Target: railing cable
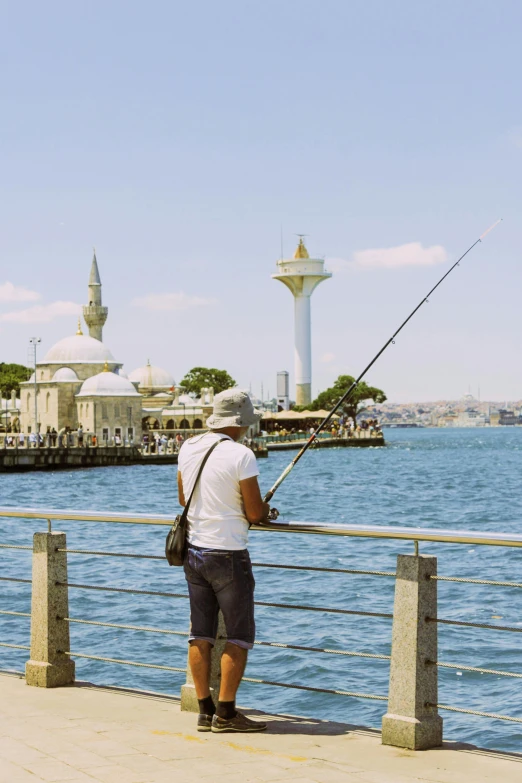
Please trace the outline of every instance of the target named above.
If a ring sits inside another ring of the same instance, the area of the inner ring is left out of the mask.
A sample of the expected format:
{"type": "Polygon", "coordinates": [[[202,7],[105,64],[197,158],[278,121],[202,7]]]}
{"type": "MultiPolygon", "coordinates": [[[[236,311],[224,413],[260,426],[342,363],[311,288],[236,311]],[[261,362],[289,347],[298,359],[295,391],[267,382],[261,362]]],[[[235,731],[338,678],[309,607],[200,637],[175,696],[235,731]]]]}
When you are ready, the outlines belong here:
{"type": "Polygon", "coordinates": [[[100,556],[119,557],[165,561],[165,556],[158,556],[141,554],[116,552],[112,551],[100,551],[82,550],[63,548],[57,548],[56,551],[61,552],[65,552],[69,554],[76,554],[100,556]]]}
{"type": "Polygon", "coordinates": [[[428,578],[440,581],[455,582],[460,583],[479,584],[477,585],[497,586],[522,588],[522,583],[504,581],[486,580],[467,578],[452,577],[446,576],[436,576],[432,575],[428,578]]]}
{"type": "Polygon", "coordinates": [[[181,636],[185,637],[189,637],[189,632],[178,631],[174,630],[151,627],[103,622],[67,617],[57,619],[72,623],[84,624],[88,625],[137,631],[181,636]]]}
{"type": "Polygon", "coordinates": [[[478,623],[463,621],[455,621],[446,619],[426,617],[426,622],[433,622],[455,626],[472,627],[495,630],[514,632],[522,633],[522,627],[517,627],[478,623]]]}
{"type": "Polygon", "coordinates": [[[26,583],[31,584],[32,580],[28,579],[16,578],[4,577],[0,577],[0,580],[3,581],[13,582],[22,583],[26,583]]]}
{"type": "MultiPolygon", "coordinates": [[[[330,573],[342,573],[360,575],[368,575],[392,577],[396,576],[396,572],[368,570],[320,567],[314,566],[300,566],[284,564],[264,563],[252,563],[252,567],[265,568],[272,568],[286,570],[291,570],[308,571],[330,573]]],[[[121,557],[161,561],[165,562],[165,557],[163,556],[107,551],[82,550],[63,548],[57,548],[56,551],[77,554],[99,556],[121,557]]]]}
{"type": "Polygon", "coordinates": [[[157,669],[162,670],[182,673],[186,674],[186,668],[173,667],[155,664],[145,663],[127,660],[111,658],[102,656],[97,656],[68,651],[62,653],[74,657],[81,658],[103,662],[147,668],[157,669]]]}
{"type": "MultiPolygon", "coordinates": [[[[364,698],[373,700],[388,701],[386,696],[338,690],[318,688],[319,687],[305,686],[289,683],[284,683],[273,681],[264,680],[256,678],[243,677],[243,681],[253,683],[287,688],[320,693],[324,693],[359,698],[364,698]]],[[[186,674],[186,668],[172,667],[127,660],[78,653],[71,651],[65,651],[63,654],[78,658],[82,658],[90,660],[96,660],[102,662],[119,664],[177,672],[186,674]]]]}
{"type": "Polygon", "coordinates": [[[14,616],[27,617],[31,618],[31,613],[27,613],[19,612],[14,611],[0,610],[0,614],[5,615],[14,616]]]}
{"type": "Polygon", "coordinates": [[[316,687],[271,681],[256,678],[242,677],[243,681],[252,683],[307,691],[311,692],[332,694],[333,695],[340,695],[349,697],[370,699],[372,700],[387,701],[388,697],[386,696],[339,690],[335,689],[327,689],[316,687]]]}
{"type": "Polygon", "coordinates": [[[30,546],[14,545],[10,545],[0,544],[0,548],[5,549],[29,550],[32,551],[34,547],[30,546]]]}
{"type": "Polygon", "coordinates": [[[0,647],[11,648],[11,649],[30,650],[30,646],[20,645],[11,644],[5,643],[1,643],[0,641],[0,647]]]}
{"type": "MultiPolygon", "coordinates": [[[[313,647],[288,643],[282,643],[262,641],[255,641],[254,645],[310,652],[355,657],[383,660],[390,660],[391,656],[382,654],[373,654],[355,651],[349,651],[325,648],[313,647]]],[[[58,620],[62,620],[70,623],[74,623],[142,632],[156,633],[189,637],[189,632],[158,628],[154,627],[120,624],[66,617],[57,617],[58,620]]],[[[220,640],[226,640],[226,637],[219,637],[220,640]]]]}
{"type": "Polygon", "coordinates": [[[499,670],[462,665],[440,662],[435,662],[428,660],[426,662],[427,665],[435,665],[439,667],[462,671],[476,672],[476,673],[497,675],[522,679],[522,673],[516,673],[499,670]]]}
{"type": "Polygon", "coordinates": [[[522,723],[522,718],[518,718],[499,714],[486,712],[454,707],[452,706],[440,704],[433,704],[428,702],[425,706],[441,709],[458,713],[466,714],[495,719],[505,720],[518,723],[522,723]]]}
{"type": "MultiPolygon", "coordinates": [[[[272,602],[254,601],[255,605],[274,608],[293,609],[307,611],[325,612],[330,613],[384,618],[393,619],[393,614],[385,613],[368,612],[322,607],[278,603],[272,602]]],[[[88,589],[120,593],[152,595],[163,597],[169,597],[187,599],[189,598],[188,594],[180,594],[157,591],[149,591],[136,589],[89,585],[85,584],[56,582],[56,585],[82,589],[88,589]]]]}

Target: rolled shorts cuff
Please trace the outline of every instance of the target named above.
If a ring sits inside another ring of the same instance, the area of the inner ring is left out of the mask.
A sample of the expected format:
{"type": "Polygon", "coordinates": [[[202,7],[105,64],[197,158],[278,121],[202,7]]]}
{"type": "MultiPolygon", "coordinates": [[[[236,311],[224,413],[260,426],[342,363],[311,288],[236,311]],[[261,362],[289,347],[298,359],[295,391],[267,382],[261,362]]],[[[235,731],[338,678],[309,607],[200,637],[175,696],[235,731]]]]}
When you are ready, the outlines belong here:
{"type": "Polygon", "coordinates": [[[226,641],[229,643],[234,644],[239,647],[248,650],[253,649],[254,645],[254,643],[236,639],[227,639],[226,641]]]}
{"type": "Polygon", "coordinates": [[[188,639],[188,643],[189,643],[196,640],[200,640],[209,642],[212,646],[215,646],[216,640],[217,639],[213,638],[202,636],[190,635],[188,639]]]}

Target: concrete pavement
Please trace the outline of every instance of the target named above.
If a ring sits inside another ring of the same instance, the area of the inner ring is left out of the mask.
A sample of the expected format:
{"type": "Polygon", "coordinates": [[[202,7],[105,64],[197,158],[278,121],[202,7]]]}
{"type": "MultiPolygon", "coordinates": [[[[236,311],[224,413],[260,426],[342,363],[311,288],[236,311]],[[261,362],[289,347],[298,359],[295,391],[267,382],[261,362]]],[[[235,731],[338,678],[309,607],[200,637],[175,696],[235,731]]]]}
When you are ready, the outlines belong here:
{"type": "Polygon", "coordinates": [[[382,746],[379,732],[324,721],[275,715],[263,716],[269,723],[268,732],[256,735],[201,734],[195,730],[195,715],[181,712],[177,699],[152,694],[93,686],[86,683],[56,689],[30,688],[21,677],[3,674],[0,678],[0,783],[34,783],[38,781],[80,783],[173,783],[201,783],[208,780],[212,783],[402,783],[426,782],[443,783],[517,783],[522,779],[522,755],[481,751],[473,747],[446,743],[442,749],[417,752],[382,746]]]}

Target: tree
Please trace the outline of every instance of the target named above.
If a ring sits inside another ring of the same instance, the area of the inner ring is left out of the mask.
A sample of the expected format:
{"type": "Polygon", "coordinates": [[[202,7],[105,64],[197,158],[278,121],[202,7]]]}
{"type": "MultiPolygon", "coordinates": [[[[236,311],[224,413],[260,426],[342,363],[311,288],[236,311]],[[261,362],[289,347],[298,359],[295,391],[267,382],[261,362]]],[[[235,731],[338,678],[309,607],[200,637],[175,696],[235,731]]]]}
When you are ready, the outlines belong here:
{"type": "MultiPolygon", "coordinates": [[[[387,397],[383,391],[375,387],[369,386],[363,381],[355,388],[350,397],[341,407],[337,413],[343,412],[345,416],[351,417],[356,424],[356,416],[364,411],[366,402],[371,400],[375,403],[382,403],[386,401],[387,397]]],[[[346,375],[340,375],[337,379],[332,387],[320,393],[316,399],[308,407],[309,410],[318,410],[322,409],[331,410],[355,380],[352,376],[346,375]]]]}
{"type": "Polygon", "coordinates": [[[202,388],[207,388],[212,387],[216,394],[227,389],[236,386],[236,381],[229,375],[227,371],[214,368],[195,367],[188,372],[179,385],[184,388],[187,393],[193,393],[199,395],[202,388]]]}
{"type": "Polygon", "coordinates": [[[32,370],[22,365],[11,363],[0,363],[0,389],[4,395],[5,394],[13,390],[18,394],[20,391],[20,383],[26,381],[31,377],[32,370]]]}

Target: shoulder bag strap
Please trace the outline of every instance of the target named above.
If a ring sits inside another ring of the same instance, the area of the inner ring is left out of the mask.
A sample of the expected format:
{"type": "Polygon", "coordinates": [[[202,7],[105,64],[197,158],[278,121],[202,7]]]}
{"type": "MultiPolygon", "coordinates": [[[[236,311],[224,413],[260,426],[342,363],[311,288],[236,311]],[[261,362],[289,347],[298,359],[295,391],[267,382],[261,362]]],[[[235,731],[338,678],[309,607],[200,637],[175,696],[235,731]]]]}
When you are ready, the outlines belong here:
{"type": "Polygon", "coordinates": [[[224,440],[220,438],[220,440],[213,444],[209,450],[208,450],[203,459],[198,472],[192,491],[183,511],[182,516],[186,517],[194,494],[203,470],[206,463],[214,449],[224,440]]]}

